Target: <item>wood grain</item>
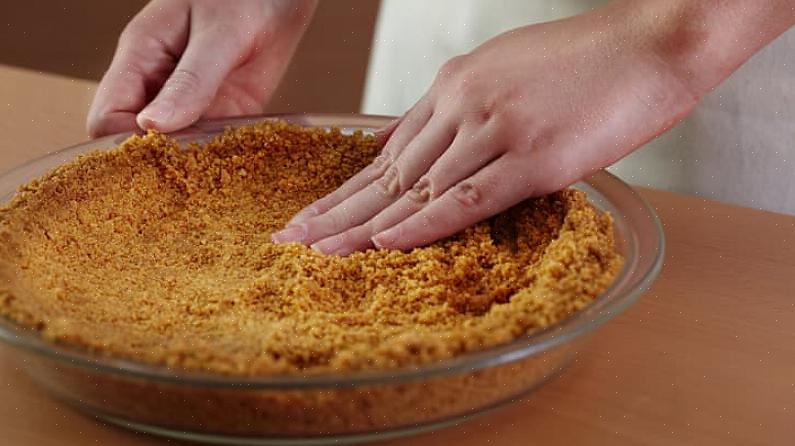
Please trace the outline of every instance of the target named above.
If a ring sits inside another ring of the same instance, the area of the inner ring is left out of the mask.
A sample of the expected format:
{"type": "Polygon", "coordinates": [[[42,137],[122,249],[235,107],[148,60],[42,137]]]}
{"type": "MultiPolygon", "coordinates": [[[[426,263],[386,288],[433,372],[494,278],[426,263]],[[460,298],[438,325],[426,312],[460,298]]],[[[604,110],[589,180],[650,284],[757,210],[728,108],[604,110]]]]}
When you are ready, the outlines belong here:
{"type": "MultiPolygon", "coordinates": [[[[667,237],[667,256],[664,269],[654,286],[638,303],[597,332],[570,370],[523,401],[451,429],[387,443],[393,445],[501,444],[506,445],[546,444],[751,445],[783,444],[795,437],[795,336],[791,333],[795,324],[795,218],[658,191],[641,190],[661,214],[667,237]]],[[[37,155],[83,139],[82,120],[93,84],[0,67],[0,132],[0,171],[37,155]]],[[[32,385],[17,368],[7,349],[0,350],[0,431],[5,445],[163,445],[175,443],[135,434],[96,422],[53,400],[32,385]]]]}

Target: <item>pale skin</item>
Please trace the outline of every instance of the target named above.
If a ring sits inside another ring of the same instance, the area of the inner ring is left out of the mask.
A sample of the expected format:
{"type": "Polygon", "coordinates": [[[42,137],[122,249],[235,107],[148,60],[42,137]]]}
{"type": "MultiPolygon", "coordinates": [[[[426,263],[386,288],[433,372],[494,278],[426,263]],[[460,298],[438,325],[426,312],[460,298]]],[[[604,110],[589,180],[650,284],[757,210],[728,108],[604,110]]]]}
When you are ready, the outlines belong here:
{"type": "MultiPolygon", "coordinates": [[[[617,0],[602,8],[572,18],[519,28],[491,39],[468,54],[452,59],[440,69],[432,86],[411,109],[378,134],[385,143],[380,157],[336,190],[305,208],[271,238],[277,243],[298,242],[326,254],[344,255],[374,247],[405,250],[431,243],[496,214],[525,199],[559,190],[614,162],[664,132],[689,113],[703,95],[716,86],[757,51],[795,24],[795,2],[788,0],[617,0]]],[[[154,0],[134,19],[122,36],[114,60],[101,83],[87,122],[92,136],[139,128],[170,132],[207,118],[259,113],[275,89],[315,7],[315,1],[240,0],[221,4],[212,0],[154,0]]]]}

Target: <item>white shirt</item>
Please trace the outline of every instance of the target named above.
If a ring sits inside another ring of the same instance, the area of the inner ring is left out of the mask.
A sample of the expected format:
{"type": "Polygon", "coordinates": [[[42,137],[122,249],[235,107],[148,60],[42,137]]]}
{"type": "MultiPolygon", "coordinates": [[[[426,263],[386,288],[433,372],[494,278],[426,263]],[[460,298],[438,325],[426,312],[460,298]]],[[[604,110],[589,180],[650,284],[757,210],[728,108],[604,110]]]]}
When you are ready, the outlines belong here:
{"type": "MultiPolygon", "coordinates": [[[[707,96],[683,123],[611,167],[611,171],[630,183],[703,196],[707,198],[795,215],[795,29],[791,29],[751,59],[713,92],[707,96]]],[[[418,100],[431,84],[438,69],[447,59],[470,51],[479,44],[504,31],[529,24],[557,19],[579,13],[606,3],[606,0],[382,0],[373,46],[362,109],[364,113],[400,115],[418,100]]]]}

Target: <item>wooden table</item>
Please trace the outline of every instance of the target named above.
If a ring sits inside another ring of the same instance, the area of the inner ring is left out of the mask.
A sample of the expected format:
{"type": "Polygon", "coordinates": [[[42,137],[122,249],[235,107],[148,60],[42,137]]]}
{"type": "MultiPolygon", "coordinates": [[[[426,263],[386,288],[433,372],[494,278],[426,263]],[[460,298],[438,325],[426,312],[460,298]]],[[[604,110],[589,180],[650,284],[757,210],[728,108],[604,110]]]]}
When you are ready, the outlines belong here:
{"type": "MultiPolygon", "coordinates": [[[[453,428],[387,444],[394,445],[461,445],[594,444],[715,445],[792,444],[795,434],[795,218],[652,190],[641,191],[658,210],[665,226],[668,243],[664,269],[654,286],[640,301],[597,333],[588,349],[568,371],[525,401],[453,428]]],[[[54,149],[85,140],[84,116],[94,88],[94,84],[0,66],[0,171],[54,149]]],[[[0,350],[0,443],[12,445],[162,445],[174,443],[97,423],[54,401],[31,384],[9,360],[9,351],[0,350]]]]}

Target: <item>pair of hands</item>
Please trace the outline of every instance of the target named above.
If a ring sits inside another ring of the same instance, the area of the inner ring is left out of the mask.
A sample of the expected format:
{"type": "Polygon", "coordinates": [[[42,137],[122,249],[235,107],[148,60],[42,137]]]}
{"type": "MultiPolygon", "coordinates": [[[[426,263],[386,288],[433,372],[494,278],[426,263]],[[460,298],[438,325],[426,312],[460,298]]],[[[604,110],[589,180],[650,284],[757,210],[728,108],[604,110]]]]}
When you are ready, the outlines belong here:
{"type": "MultiPolygon", "coordinates": [[[[386,143],[380,157],[334,192],[305,208],[271,238],[276,242],[300,242],[326,254],[343,255],[373,247],[405,250],[444,238],[532,196],[554,192],[611,163],[671,127],[694,106],[699,96],[654,47],[654,39],[628,22],[620,12],[609,8],[557,22],[523,27],[495,37],[468,54],[446,62],[430,89],[408,112],[379,133],[386,143]]],[[[209,0],[154,0],[136,16],[122,35],[114,59],[101,84],[87,120],[93,137],[140,127],[168,132],[190,125],[198,119],[259,113],[275,89],[315,8],[315,1],[255,0],[220,2],[209,0]]]]}

